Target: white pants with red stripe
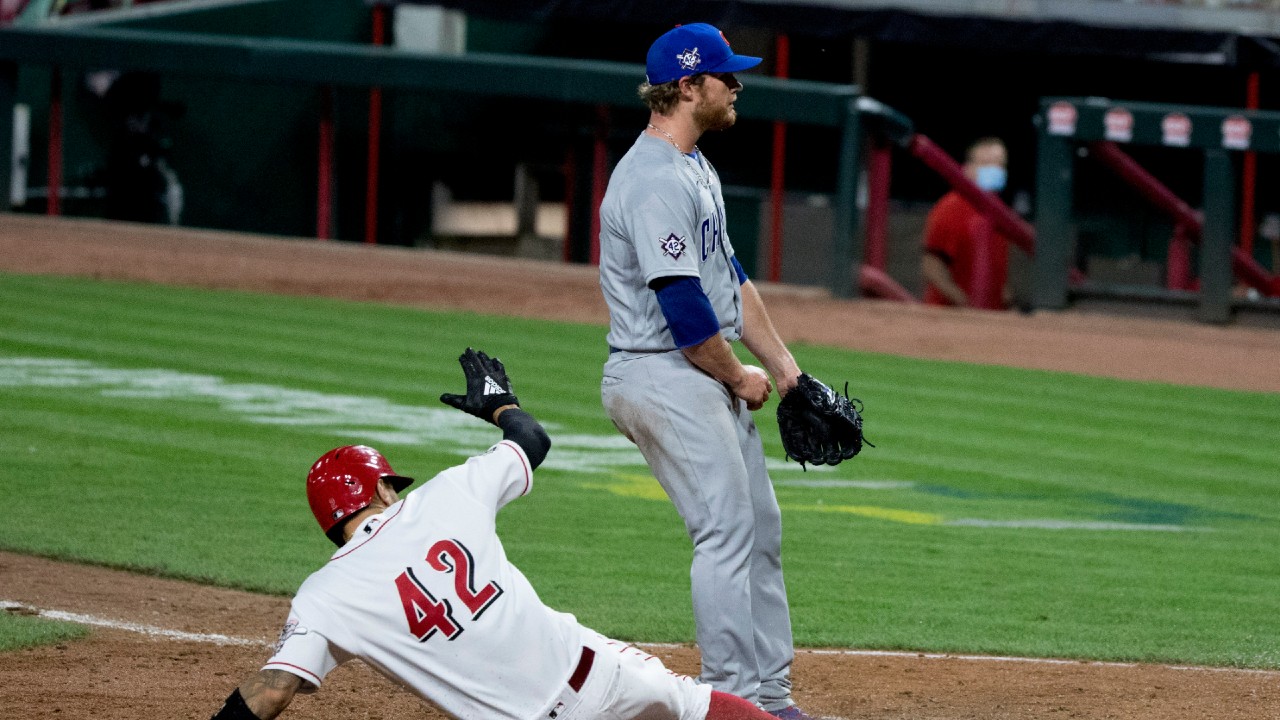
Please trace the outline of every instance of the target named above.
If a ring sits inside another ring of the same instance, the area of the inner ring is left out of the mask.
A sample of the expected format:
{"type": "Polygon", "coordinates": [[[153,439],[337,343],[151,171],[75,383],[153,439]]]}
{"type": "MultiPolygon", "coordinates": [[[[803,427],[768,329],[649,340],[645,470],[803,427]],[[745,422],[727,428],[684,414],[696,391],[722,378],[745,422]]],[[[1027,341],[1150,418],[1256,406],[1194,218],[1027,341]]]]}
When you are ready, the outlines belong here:
{"type": "Polygon", "coordinates": [[[594,652],[589,668],[576,690],[567,683],[551,709],[545,716],[546,720],[705,720],[709,707],[712,688],[689,677],[673,673],[666,668],[659,659],[632,646],[597,634],[586,638],[584,646],[594,652]]]}

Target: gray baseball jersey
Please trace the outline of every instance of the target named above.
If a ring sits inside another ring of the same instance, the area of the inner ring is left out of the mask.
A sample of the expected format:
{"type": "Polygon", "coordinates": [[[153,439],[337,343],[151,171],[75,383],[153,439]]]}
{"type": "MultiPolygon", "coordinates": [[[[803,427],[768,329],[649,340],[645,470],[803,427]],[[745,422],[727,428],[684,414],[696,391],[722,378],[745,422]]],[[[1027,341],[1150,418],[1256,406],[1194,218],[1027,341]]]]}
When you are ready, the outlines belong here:
{"type": "Polygon", "coordinates": [[[743,330],[740,286],[731,259],[734,253],[725,226],[724,204],[718,175],[700,152],[696,159],[683,154],[666,141],[642,134],[617,165],[600,208],[601,238],[600,283],[610,311],[611,325],[607,340],[612,347],[632,351],[674,350],[676,346],[654,293],[646,285],[656,278],[670,276],[698,276],[720,323],[721,335],[731,341],[739,339],[743,330]]]}
{"type": "Polygon", "coordinates": [[[612,316],[608,340],[612,348],[604,368],[601,391],[604,407],[617,428],[637,445],[651,469],[681,515],[694,546],[691,574],[693,608],[704,683],[776,710],[790,704],[789,671],[793,653],[789,612],[781,566],[781,515],[766,468],[762,445],[750,411],[725,385],[692,364],[676,346],[654,292],[646,284],[654,278],[673,275],[698,276],[718,317],[722,336],[731,341],[741,338],[743,323],[741,292],[725,227],[724,205],[718,177],[704,157],[695,162],[661,139],[643,134],[617,165],[601,208],[601,285],[612,316]]]}

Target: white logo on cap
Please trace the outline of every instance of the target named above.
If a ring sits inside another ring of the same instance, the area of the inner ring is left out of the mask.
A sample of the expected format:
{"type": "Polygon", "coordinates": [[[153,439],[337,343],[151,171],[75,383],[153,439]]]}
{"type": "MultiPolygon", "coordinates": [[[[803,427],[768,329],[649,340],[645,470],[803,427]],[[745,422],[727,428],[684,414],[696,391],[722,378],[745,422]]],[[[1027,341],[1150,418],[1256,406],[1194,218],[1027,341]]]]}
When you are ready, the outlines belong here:
{"type": "Polygon", "coordinates": [[[695,47],[691,50],[687,49],[682,53],[677,55],[676,57],[681,67],[687,70],[692,70],[697,68],[701,61],[698,48],[695,47]]]}

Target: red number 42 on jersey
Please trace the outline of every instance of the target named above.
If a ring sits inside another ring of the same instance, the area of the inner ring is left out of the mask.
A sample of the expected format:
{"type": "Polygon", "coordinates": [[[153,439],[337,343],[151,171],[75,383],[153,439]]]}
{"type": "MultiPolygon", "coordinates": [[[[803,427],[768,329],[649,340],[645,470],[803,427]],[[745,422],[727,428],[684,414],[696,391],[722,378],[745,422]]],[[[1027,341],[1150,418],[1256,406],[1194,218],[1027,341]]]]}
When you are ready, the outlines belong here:
{"type": "MultiPolygon", "coordinates": [[[[395,580],[408,623],[409,632],[423,642],[440,633],[450,641],[462,633],[463,627],[454,616],[453,606],[447,598],[438,599],[419,581],[412,568],[407,568],[395,580]]],[[[496,582],[490,581],[478,592],[474,585],[474,559],[469,550],[458,540],[449,539],[438,541],[432,545],[425,559],[433,570],[453,575],[455,595],[470,613],[470,620],[477,620],[502,594],[503,590],[496,582]]]]}

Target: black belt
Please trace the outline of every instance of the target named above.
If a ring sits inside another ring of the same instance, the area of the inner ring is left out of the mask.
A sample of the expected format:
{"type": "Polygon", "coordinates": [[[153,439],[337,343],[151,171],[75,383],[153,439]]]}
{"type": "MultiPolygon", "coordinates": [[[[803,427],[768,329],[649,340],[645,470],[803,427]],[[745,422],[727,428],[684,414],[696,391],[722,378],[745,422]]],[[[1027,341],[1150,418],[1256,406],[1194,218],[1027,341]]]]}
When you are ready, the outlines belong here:
{"type": "Polygon", "coordinates": [[[583,685],[592,667],[595,653],[592,649],[584,646],[577,666],[568,681],[568,685],[576,692],[580,692],[583,685]]]}

